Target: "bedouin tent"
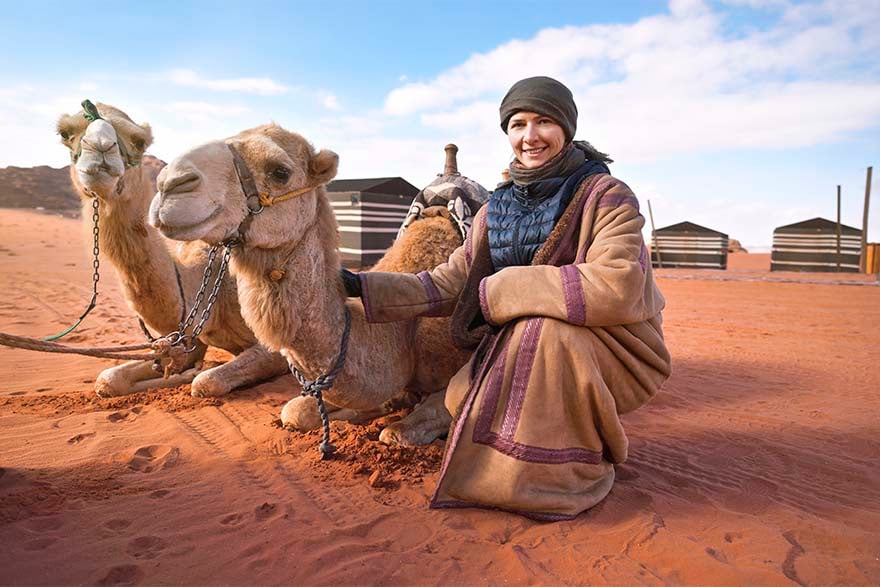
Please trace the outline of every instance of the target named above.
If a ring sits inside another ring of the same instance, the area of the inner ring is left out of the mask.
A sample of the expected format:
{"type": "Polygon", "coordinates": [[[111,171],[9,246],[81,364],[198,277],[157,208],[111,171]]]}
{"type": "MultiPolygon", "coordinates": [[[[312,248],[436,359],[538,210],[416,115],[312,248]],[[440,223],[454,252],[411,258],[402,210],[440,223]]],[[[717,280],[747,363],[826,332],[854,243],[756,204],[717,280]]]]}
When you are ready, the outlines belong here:
{"type": "Polygon", "coordinates": [[[327,194],[334,213],[339,224],[341,261],[344,266],[350,268],[366,268],[376,263],[391,245],[410,207],[410,203],[420,190],[400,177],[383,178],[334,180],[327,185],[327,194]]]}
{"type": "Polygon", "coordinates": [[[727,234],[686,221],[655,230],[656,243],[651,242],[652,254],[652,267],[726,270],[729,238],[727,234]]]}
{"type": "Polygon", "coordinates": [[[840,256],[837,251],[837,226],[835,222],[819,217],[812,219],[776,228],[773,233],[773,241],[771,257],[771,271],[838,272],[858,272],[861,246],[861,230],[841,224],[840,256]]]}

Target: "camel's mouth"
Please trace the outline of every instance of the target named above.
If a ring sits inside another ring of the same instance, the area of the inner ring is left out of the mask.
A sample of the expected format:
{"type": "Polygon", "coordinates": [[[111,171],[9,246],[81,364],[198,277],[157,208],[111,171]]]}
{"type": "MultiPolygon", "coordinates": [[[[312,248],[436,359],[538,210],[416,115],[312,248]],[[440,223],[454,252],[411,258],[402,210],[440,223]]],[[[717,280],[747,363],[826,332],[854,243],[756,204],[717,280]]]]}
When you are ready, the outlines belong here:
{"type": "Polygon", "coordinates": [[[83,170],[77,169],[77,177],[84,188],[102,198],[109,198],[116,195],[116,188],[121,176],[103,169],[95,169],[83,170]]]}
{"type": "MultiPolygon", "coordinates": [[[[160,192],[152,200],[149,212],[149,222],[165,236],[173,240],[186,241],[203,240],[212,244],[213,237],[219,224],[222,208],[218,205],[209,210],[199,206],[193,206],[192,202],[199,201],[194,194],[180,194],[166,195],[160,192]]],[[[222,234],[217,237],[215,242],[221,242],[226,236],[222,234]]]]}

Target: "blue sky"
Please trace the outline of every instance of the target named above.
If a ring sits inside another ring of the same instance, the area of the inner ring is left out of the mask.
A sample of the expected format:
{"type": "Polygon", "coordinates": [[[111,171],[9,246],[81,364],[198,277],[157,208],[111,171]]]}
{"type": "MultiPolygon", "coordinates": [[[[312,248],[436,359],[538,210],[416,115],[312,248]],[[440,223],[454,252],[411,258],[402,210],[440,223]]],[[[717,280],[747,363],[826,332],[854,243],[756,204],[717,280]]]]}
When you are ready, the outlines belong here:
{"type": "MultiPolygon", "coordinates": [[[[843,222],[861,227],[866,167],[880,160],[880,0],[793,2],[786,0],[674,0],[670,2],[472,2],[268,2],[124,3],[55,2],[5,3],[0,28],[0,122],[7,140],[0,144],[0,166],[66,165],[68,156],[53,134],[58,115],[76,110],[83,97],[116,105],[138,122],[150,122],[157,140],[149,151],[167,161],[188,148],[272,120],[341,155],[339,178],[400,175],[421,188],[441,169],[445,143],[458,143],[461,171],[491,188],[510,159],[510,148],[497,123],[497,104],[516,79],[539,74],[555,76],[573,89],[580,111],[578,135],[615,157],[612,172],[630,185],[643,203],[650,198],[658,226],[689,220],[720,230],[756,249],[770,247],[773,227],[817,216],[834,219],[836,184],[843,186],[843,222]]],[[[880,242],[880,198],[875,180],[869,239],[880,242]]]]}

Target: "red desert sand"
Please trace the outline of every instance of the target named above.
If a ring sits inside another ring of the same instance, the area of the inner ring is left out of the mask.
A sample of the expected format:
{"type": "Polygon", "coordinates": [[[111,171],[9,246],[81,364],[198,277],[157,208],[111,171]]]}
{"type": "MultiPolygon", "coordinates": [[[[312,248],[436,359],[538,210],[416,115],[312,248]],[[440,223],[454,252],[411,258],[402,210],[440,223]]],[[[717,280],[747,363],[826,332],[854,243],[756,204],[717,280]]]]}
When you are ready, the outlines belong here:
{"type": "MultiPolygon", "coordinates": [[[[880,581],[880,373],[878,369],[880,286],[766,281],[769,255],[732,255],[728,272],[658,271],[658,282],[668,301],[664,325],[674,360],[674,374],[654,401],[623,420],[631,440],[629,460],[617,469],[617,482],[606,501],[571,522],[541,523],[498,511],[427,509],[442,454],[442,441],[423,448],[391,449],[376,442],[380,423],[332,426],[341,453],[328,463],[318,460],[318,435],[293,433],[273,425],[281,405],[298,390],[290,375],[219,399],[192,399],[186,387],[106,400],[93,396],[92,380],[113,361],[0,348],[0,583],[9,584],[445,585],[506,584],[877,585],[880,581]]],[[[23,211],[0,210],[0,260],[3,278],[0,331],[45,336],[62,330],[83,310],[91,291],[91,266],[79,221],[23,211]]],[[[79,345],[141,342],[141,335],[118,290],[112,268],[103,269],[98,307],[66,342],[79,345]]]]}

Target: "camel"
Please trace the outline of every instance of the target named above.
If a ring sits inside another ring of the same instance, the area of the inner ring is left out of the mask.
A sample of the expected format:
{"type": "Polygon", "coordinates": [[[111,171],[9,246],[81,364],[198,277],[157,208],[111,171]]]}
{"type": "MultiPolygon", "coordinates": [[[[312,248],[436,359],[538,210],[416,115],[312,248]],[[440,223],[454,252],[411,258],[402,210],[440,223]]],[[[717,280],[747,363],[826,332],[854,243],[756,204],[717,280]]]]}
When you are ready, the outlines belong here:
{"type": "MultiPolygon", "coordinates": [[[[99,102],[96,109],[100,117],[92,121],[85,119],[84,112],[60,117],[57,127],[62,142],[71,152],[71,179],[82,200],[84,223],[92,243],[92,221],[94,198],[98,201],[100,250],[115,268],[127,303],[152,331],[160,336],[177,330],[184,308],[190,308],[201,283],[207,257],[205,243],[172,243],[146,223],[148,207],[155,190],[155,175],[140,165],[145,150],[153,141],[149,124],[136,124],[121,110],[99,102]]],[[[261,347],[241,316],[234,281],[226,277],[211,315],[181,372],[164,379],[150,361],[133,361],[104,370],[96,379],[95,390],[102,397],[124,395],[151,388],[173,387],[190,382],[192,396],[203,397],[223,395],[238,387],[250,385],[287,372],[284,358],[261,347]],[[208,345],[230,351],[235,357],[227,363],[206,370],[200,367],[208,345]]]]}
{"type": "MultiPolygon", "coordinates": [[[[402,394],[414,394],[421,402],[407,417],[383,429],[379,439],[388,444],[423,445],[446,433],[451,417],[442,402],[448,380],[466,362],[468,355],[454,348],[445,319],[425,318],[382,324],[367,323],[361,300],[347,297],[339,274],[338,227],[324,187],[336,174],[339,158],[331,150],[316,151],[306,138],[270,123],[190,150],[171,162],[159,175],[149,221],[166,236],[175,240],[221,243],[238,234],[241,242],[233,251],[229,267],[237,282],[243,317],[265,348],[279,351],[310,380],[323,374],[337,361],[347,308],[351,317],[350,336],[345,364],[324,396],[333,405],[363,413],[375,413],[402,394]],[[261,213],[249,216],[248,205],[235,168],[233,149],[239,153],[263,195],[302,192],[297,196],[264,208],[261,213]]],[[[377,266],[385,270],[417,271],[435,267],[463,242],[457,228],[439,213],[414,223],[377,266]]],[[[290,400],[281,411],[281,422],[296,429],[313,429],[320,425],[313,398],[299,397],[290,400]]]]}

